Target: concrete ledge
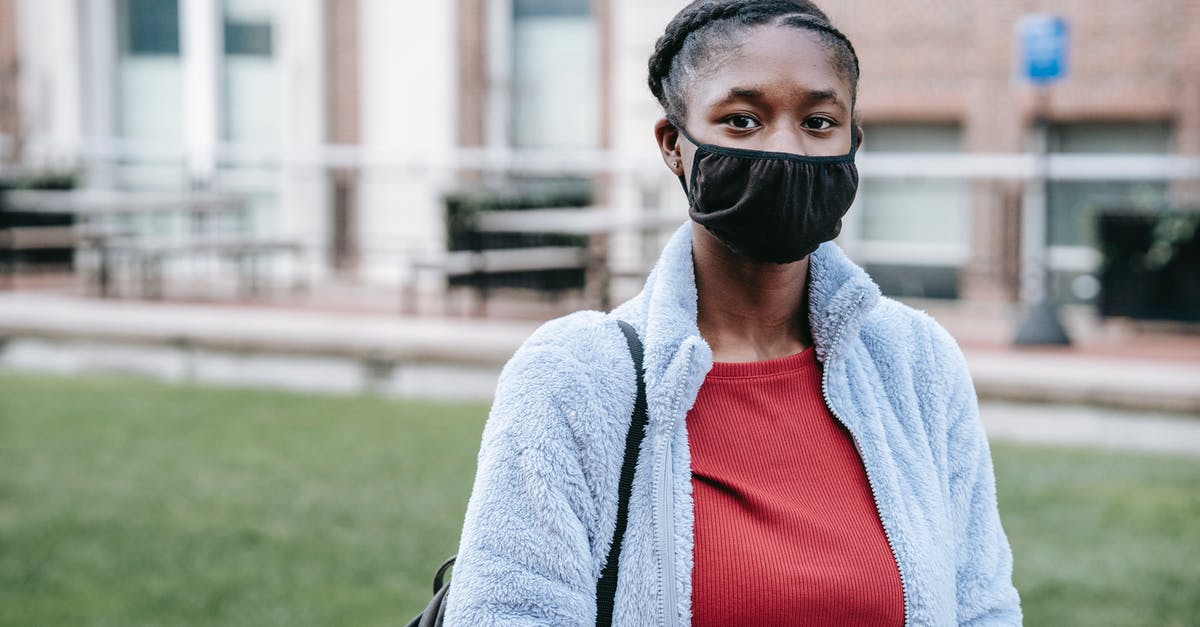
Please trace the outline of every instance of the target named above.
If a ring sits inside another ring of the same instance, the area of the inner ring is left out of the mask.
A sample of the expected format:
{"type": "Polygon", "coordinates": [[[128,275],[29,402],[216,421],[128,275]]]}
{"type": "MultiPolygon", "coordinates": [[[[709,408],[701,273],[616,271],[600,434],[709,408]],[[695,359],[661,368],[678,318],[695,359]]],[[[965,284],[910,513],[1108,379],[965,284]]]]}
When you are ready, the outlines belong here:
{"type": "Polygon", "coordinates": [[[1200,362],[1195,363],[1089,356],[1070,353],[1042,353],[1031,351],[973,351],[966,354],[979,398],[1017,401],[1091,405],[1140,410],[1165,411],[1200,415],[1200,362]]]}
{"type": "Polygon", "coordinates": [[[339,357],[387,362],[431,361],[455,364],[493,365],[505,362],[525,338],[535,330],[537,324],[408,318],[397,316],[300,312],[292,310],[120,302],[98,302],[67,299],[36,298],[0,300],[0,337],[15,338],[23,337],[59,341],[86,339],[145,346],[169,346],[187,349],[208,349],[240,353],[267,353],[339,357]]]}
{"type": "Polygon", "coordinates": [[[118,372],[173,381],[238,386],[257,386],[336,393],[372,392],[409,397],[491,400],[502,365],[537,326],[533,323],[507,323],[408,318],[384,315],[326,313],[241,307],[113,302],[0,295],[0,367],[67,374],[86,372],[118,372]]]}
{"type": "Polygon", "coordinates": [[[91,338],[50,338],[12,337],[0,347],[0,368],[61,374],[100,373],[117,373],[148,377],[176,383],[193,383],[237,387],[262,387],[297,391],[342,394],[369,392],[404,397],[487,401],[493,397],[501,366],[459,363],[449,364],[432,361],[387,361],[348,355],[325,355],[242,350],[229,351],[206,347],[116,341],[91,338]]]}
{"type": "MultiPolygon", "coordinates": [[[[0,366],[61,372],[122,371],[168,379],[230,385],[255,385],[338,392],[370,391],[409,396],[490,399],[502,365],[537,326],[536,322],[431,319],[360,313],[349,314],[247,307],[100,301],[0,293],[0,366]]],[[[1200,416],[1200,356],[1195,360],[1156,360],[1094,355],[1070,349],[1064,351],[967,348],[967,357],[980,399],[1098,406],[1136,410],[1165,411],[1200,416]]]]}

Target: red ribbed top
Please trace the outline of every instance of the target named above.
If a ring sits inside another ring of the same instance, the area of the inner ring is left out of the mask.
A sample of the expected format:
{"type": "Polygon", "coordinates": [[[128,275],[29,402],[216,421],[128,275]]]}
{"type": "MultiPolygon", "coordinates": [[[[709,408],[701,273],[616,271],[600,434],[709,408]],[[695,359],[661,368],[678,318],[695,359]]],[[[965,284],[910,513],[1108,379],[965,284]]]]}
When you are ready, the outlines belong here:
{"type": "Polygon", "coordinates": [[[746,363],[714,363],[687,418],[692,462],[695,511],[695,558],[693,578],[693,625],[879,625],[903,625],[904,613],[903,591],[898,569],[880,522],[865,470],[849,434],[831,414],[823,400],[820,367],[811,348],[795,355],[770,361],[746,363]]]}

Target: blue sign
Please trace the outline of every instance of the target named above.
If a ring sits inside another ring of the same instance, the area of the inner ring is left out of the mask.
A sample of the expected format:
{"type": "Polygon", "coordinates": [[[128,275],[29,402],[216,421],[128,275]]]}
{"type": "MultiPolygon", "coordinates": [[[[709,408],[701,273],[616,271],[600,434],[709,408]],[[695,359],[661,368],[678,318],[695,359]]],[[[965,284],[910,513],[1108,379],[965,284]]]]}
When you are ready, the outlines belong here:
{"type": "Polygon", "coordinates": [[[1062,79],[1067,73],[1067,55],[1069,44],[1069,34],[1067,21],[1060,16],[1047,14],[1028,14],[1021,17],[1017,26],[1017,34],[1020,51],[1020,73],[1028,80],[1036,84],[1047,84],[1062,79]]]}

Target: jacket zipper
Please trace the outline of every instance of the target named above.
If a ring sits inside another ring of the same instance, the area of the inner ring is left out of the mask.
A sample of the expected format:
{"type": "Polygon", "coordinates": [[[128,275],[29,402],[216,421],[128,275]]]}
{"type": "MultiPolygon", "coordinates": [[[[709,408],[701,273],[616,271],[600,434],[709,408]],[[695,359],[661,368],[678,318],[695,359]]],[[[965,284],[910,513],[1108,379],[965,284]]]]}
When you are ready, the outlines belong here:
{"type": "MultiPolygon", "coordinates": [[[[863,465],[874,502],[877,515],[880,519],[884,534],[901,580],[904,609],[904,627],[910,624],[908,608],[909,607],[908,588],[903,566],[897,556],[895,546],[888,523],[883,515],[878,497],[874,478],[870,466],[863,455],[857,436],[846,421],[839,414],[831,401],[828,391],[828,368],[822,368],[822,392],[825,404],[835,418],[849,433],[863,465]]],[[[830,345],[835,347],[840,339],[841,329],[839,329],[830,345]]]]}
{"type": "Polygon", "coordinates": [[[663,599],[662,616],[664,625],[675,625],[674,550],[672,535],[674,522],[673,511],[673,490],[671,490],[672,470],[670,447],[673,428],[666,434],[661,471],[658,475],[660,479],[660,497],[658,501],[660,527],[660,550],[662,554],[659,561],[660,580],[663,584],[663,599]]]}
{"type": "MultiPolygon", "coordinates": [[[[677,385],[671,407],[672,420],[663,434],[662,452],[656,454],[655,476],[657,484],[657,518],[659,537],[658,581],[662,582],[663,590],[661,612],[663,626],[675,625],[677,616],[675,595],[674,544],[672,535],[674,530],[673,475],[673,467],[671,459],[671,443],[679,418],[679,410],[682,394],[682,385],[677,385]]],[[[689,380],[690,366],[687,371],[678,381],[689,380]]],[[[686,356],[691,364],[692,355],[686,356]]]]}

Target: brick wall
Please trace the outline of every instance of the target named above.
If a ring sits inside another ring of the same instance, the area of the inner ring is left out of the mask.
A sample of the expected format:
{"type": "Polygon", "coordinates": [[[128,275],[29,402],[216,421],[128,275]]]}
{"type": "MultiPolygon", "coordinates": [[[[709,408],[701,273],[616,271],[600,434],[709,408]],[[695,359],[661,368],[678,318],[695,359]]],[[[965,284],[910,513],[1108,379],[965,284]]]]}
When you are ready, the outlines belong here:
{"type": "Polygon", "coordinates": [[[327,118],[328,140],[334,143],[358,143],[360,114],[359,109],[360,90],[359,85],[359,13],[358,0],[326,0],[326,16],[327,118]]]}
{"type": "Polygon", "coordinates": [[[459,53],[458,82],[458,145],[476,147],[484,145],[485,140],[485,121],[487,81],[486,49],[487,43],[486,11],[483,0],[458,0],[457,24],[459,53]]]}
{"type": "MultiPolygon", "coordinates": [[[[0,134],[16,140],[20,130],[18,79],[17,73],[18,67],[17,46],[15,38],[15,0],[0,0],[0,134]]],[[[0,154],[0,159],[5,155],[0,154]]]]}
{"type": "Polygon", "coordinates": [[[1032,114],[1031,90],[1015,78],[1016,47],[1014,29],[1020,15],[1032,12],[1053,12],[1067,17],[1071,30],[1069,77],[1051,90],[1051,115],[1060,120],[1167,119],[1177,126],[1180,147],[1200,154],[1199,133],[1186,133],[1180,124],[1192,124],[1198,110],[1197,87],[1200,83],[1200,3],[1190,0],[1060,0],[1056,2],[1029,0],[844,0],[825,3],[832,18],[857,46],[863,65],[861,107],[865,119],[880,120],[956,119],[966,125],[969,151],[1019,150],[1019,134],[1011,131],[1023,128],[1032,114]]]}
{"type": "MultiPolygon", "coordinates": [[[[336,144],[358,144],[360,140],[360,55],[359,0],[325,0],[326,98],[326,142],[336,144]]],[[[331,172],[332,195],[328,222],[331,236],[328,264],[337,271],[353,272],[360,263],[359,239],[356,234],[359,228],[359,174],[351,169],[338,169],[331,172]]]]}

